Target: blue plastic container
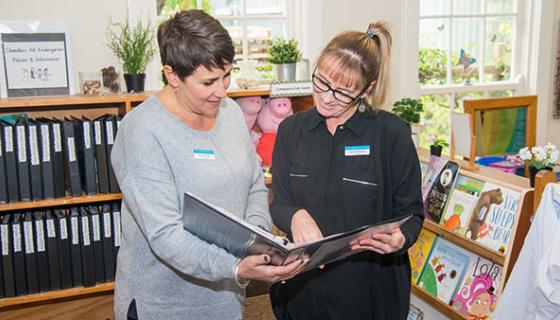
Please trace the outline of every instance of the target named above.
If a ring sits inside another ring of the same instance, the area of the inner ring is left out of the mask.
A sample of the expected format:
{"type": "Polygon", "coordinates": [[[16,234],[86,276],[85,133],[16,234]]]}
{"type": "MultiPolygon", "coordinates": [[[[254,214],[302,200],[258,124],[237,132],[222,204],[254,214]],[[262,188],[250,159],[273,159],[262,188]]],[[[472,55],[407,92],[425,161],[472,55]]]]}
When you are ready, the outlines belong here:
{"type": "Polygon", "coordinates": [[[498,162],[506,160],[506,158],[502,157],[482,157],[477,161],[480,165],[485,166],[487,166],[491,164],[491,163],[498,162]]]}

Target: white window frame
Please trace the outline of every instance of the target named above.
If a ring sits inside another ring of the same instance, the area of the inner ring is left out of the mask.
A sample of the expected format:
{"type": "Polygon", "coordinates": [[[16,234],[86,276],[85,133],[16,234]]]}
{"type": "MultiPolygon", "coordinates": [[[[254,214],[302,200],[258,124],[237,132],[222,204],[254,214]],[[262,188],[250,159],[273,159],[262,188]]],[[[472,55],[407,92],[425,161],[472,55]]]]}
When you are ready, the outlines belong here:
{"type": "MultiPolygon", "coordinates": [[[[532,1],[517,0],[517,7],[515,15],[513,42],[513,48],[511,70],[511,77],[509,81],[491,82],[477,82],[470,85],[458,84],[432,85],[420,85],[418,75],[419,29],[420,18],[447,18],[497,16],[494,14],[490,15],[482,14],[449,14],[420,16],[420,6],[419,1],[406,1],[404,7],[406,14],[403,27],[404,33],[404,41],[403,76],[404,82],[402,88],[403,96],[448,95],[450,111],[456,110],[459,106],[455,105],[454,96],[458,94],[464,94],[475,92],[503,91],[508,90],[514,91],[516,95],[526,94],[528,90],[529,55],[530,51],[529,45],[522,45],[530,43],[530,17],[529,13],[532,1]]],[[[450,78],[451,57],[448,53],[447,70],[450,78]]],[[[452,32],[450,29],[448,45],[450,51],[452,44],[452,32]]],[[[477,58],[483,65],[484,61],[478,57],[477,58]]],[[[481,32],[485,32],[485,28],[481,28],[481,32]]]]}

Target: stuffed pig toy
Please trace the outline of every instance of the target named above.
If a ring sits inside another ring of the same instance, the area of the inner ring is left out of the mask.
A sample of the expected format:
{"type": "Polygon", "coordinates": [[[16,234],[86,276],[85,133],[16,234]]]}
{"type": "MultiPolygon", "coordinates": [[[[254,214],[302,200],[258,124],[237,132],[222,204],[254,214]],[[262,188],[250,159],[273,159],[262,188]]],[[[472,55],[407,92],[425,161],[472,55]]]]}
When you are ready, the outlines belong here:
{"type": "Polygon", "coordinates": [[[259,142],[256,149],[257,153],[262,160],[263,165],[272,166],[272,154],[276,137],[276,133],[279,125],[284,119],[293,113],[292,109],[291,100],[288,98],[283,97],[281,98],[271,98],[269,101],[265,100],[263,101],[262,108],[257,117],[257,123],[262,132],[259,142]]]}
{"type": "Polygon", "coordinates": [[[255,146],[258,144],[260,137],[260,133],[253,130],[253,128],[257,119],[257,116],[262,107],[263,99],[259,96],[249,96],[245,97],[239,98],[235,100],[240,106],[242,111],[248,128],[250,132],[252,142],[255,146]]]}

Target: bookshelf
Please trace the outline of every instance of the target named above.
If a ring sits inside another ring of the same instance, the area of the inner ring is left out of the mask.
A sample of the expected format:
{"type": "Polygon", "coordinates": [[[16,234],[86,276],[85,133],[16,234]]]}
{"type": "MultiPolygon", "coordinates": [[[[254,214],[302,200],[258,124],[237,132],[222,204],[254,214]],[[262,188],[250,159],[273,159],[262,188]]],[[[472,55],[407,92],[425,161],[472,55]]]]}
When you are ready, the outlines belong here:
{"type": "MultiPolygon", "coordinates": [[[[483,167],[476,171],[470,171],[463,169],[469,162],[456,160],[460,166],[459,174],[485,182],[490,182],[496,185],[518,192],[520,196],[519,201],[519,205],[516,213],[511,235],[506,252],[500,252],[487,247],[460,234],[447,230],[442,226],[432,221],[425,219],[423,227],[440,237],[470,252],[487,259],[503,267],[502,274],[502,279],[497,292],[501,293],[518,256],[525,238],[530,226],[530,221],[533,211],[534,190],[530,187],[528,178],[508,174],[491,168],[483,167]]],[[[412,285],[412,293],[417,297],[450,319],[470,319],[456,311],[447,304],[430,295],[424,290],[415,284],[412,285]]],[[[418,151],[420,161],[428,163],[430,155],[428,151],[420,149],[418,151]]],[[[499,304],[499,295],[497,299],[499,304]]]]}
{"type": "MultiPolygon", "coordinates": [[[[55,317],[61,319],[74,319],[95,314],[96,318],[114,319],[112,297],[115,284],[111,282],[89,287],[78,287],[8,298],[0,298],[0,318],[9,319],[55,317]],[[89,310],[95,305],[95,310],[89,310]]],[[[75,95],[71,96],[47,96],[0,99],[0,116],[18,113],[27,113],[31,119],[43,117],[52,118],[79,117],[83,116],[92,119],[107,114],[123,116],[146,99],[152,93],[147,93],[94,96],[75,95]]],[[[123,199],[119,192],[105,194],[74,196],[46,200],[30,201],[0,204],[0,214],[8,214],[19,211],[107,202],[123,199]]],[[[312,96],[292,97],[292,106],[295,112],[308,109],[313,105],[312,96]]],[[[228,92],[228,96],[234,98],[248,96],[268,96],[271,91],[267,89],[228,92]]],[[[266,293],[259,286],[258,290],[248,290],[257,294],[266,293]]]]}

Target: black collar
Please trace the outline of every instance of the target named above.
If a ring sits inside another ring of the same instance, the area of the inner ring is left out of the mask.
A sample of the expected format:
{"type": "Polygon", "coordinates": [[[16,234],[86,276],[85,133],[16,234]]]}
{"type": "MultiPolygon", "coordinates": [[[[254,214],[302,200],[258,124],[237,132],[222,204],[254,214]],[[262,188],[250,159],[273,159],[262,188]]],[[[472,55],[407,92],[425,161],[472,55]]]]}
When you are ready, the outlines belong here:
{"type": "MultiPolygon", "coordinates": [[[[366,111],[362,112],[358,110],[342,125],[347,128],[355,134],[360,137],[364,135],[366,131],[367,123],[369,123],[365,120],[371,116],[371,111],[366,111]]],[[[309,132],[315,129],[322,123],[326,126],[326,120],[323,116],[319,114],[316,108],[313,108],[310,112],[310,116],[308,126],[309,132]]]]}

